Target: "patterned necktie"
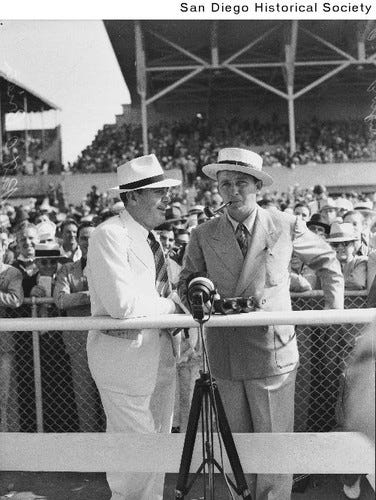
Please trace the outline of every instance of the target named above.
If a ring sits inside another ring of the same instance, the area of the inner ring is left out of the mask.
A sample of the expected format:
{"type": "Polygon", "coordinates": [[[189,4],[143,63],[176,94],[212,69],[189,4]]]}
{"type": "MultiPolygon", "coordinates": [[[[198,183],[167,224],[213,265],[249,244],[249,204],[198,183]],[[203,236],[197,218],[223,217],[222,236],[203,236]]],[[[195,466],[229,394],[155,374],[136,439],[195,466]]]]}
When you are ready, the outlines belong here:
{"type": "Polygon", "coordinates": [[[168,277],[167,266],[163,252],[160,243],[156,239],[153,233],[149,232],[147,240],[150,247],[153,253],[155,263],[156,273],[156,288],[161,297],[168,297],[172,291],[170,283],[168,277]]]}
{"type": "Polygon", "coordinates": [[[236,229],[235,233],[239,246],[244,257],[246,256],[248,249],[248,243],[247,230],[245,226],[241,223],[239,223],[236,229]]]}

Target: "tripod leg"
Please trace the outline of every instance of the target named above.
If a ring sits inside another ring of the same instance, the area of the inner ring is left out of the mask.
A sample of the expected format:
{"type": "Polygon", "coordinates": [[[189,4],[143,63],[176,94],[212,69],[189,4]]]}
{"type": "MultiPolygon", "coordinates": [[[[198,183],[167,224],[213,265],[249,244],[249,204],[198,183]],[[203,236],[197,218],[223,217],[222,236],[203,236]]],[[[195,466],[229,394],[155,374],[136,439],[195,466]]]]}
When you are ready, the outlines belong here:
{"type": "Polygon", "coordinates": [[[245,499],[252,500],[252,497],[246,481],[245,477],[232,435],[232,434],[223,405],[217,385],[214,382],[213,387],[213,395],[211,392],[211,399],[214,395],[218,416],[219,430],[221,434],[229,460],[235,479],[237,487],[237,493],[241,495],[245,499]]]}
{"type": "Polygon", "coordinates": [[[201,413],[203,397],[203,388],[201,379],[196,379],[192,400],[184,443],[180,466],[175,494],[175,499],[181,499],[185,497],[188,479],[197,432],[199,419],[201,413]]]}

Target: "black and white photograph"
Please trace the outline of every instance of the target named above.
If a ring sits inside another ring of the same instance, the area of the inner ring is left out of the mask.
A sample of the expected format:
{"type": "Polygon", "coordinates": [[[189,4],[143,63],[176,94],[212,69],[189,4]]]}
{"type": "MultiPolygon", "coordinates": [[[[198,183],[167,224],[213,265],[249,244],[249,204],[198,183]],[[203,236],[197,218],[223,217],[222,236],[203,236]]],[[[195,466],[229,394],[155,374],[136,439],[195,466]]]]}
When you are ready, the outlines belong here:
{"type": "Polygon", "coordinates": [[[368,0],[259,0],[217,2],[168,0],[164,5],[142,0],[132,6],[94,3],[92,13],[69,0],[66,11],[45,9],[40,0],[32,8],[22,0],[17,9],[5,7],[0,32],[0,500],[370,500],[375,498],[376,191],[376,6],[368,0]]]}

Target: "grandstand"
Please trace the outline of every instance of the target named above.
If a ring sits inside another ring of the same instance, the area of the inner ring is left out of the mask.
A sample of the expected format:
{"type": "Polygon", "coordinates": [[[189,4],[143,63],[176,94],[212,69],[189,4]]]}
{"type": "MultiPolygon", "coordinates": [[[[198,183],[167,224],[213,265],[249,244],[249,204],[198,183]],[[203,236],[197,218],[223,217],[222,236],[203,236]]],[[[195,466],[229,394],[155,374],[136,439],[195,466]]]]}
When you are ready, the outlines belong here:
{"type": "MultiPolygon", "coordinates": [[[[117,125],[105,125],[73,165],[73,172],[114,172],[119,163],[145,152],[155,152],[165,167],[184,171],[188,162],[193,160],[198,175],[203,164],[215,158],[218,148],[231,145],[245,146],[262,153],[265,167],[285,166],[289,167],[306,166],[287,173],[290,182],[306,185],[309,179],[318,178],[329,187],[371,190],[376,181],[370,162],[376,161],[376,146],[370,120],[372,112],[372,85],[375,74],[376,48],[370,37],[375,21],[324,21],[142,21],[105,21],[106,28],[131,96],[131,105],[123,105],[123,114],[117,116],[117,125]],[[349,166],[339,180],[329,167],[345,163],[349,166]]],[[[280,175],[273,176],[285,186],[286,172],[283,168],[280,175]]]]}
{"type": "Polygon", "coordinates": [[[61,172],[62,153],[61,146],[61,131],[58,125],[51,129],[44,128],[32,130],[28,128],[26,118],[29,113],[38,113],[42,115],[49,110],[59,111],[59,107],[4,73],[0,72],[0,167],[3,175],[14,175],[55,172],[61,172]],[[25,127],[21,130],[6,129],[7,118],[22,113],[25,117],[25,127]]]}

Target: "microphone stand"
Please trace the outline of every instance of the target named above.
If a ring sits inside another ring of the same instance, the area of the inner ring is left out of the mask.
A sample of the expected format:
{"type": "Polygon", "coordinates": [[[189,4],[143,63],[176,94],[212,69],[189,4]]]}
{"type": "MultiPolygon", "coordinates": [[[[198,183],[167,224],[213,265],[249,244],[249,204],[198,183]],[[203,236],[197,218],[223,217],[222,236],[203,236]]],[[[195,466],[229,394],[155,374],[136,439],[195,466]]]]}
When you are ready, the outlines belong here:
{"type": "Polygon", "coordinates": [[[193,317],[199,324],[199,340],[202,346],[202,370],[200,370],[200,376],[195,382],[185,438],[175,493],[175,500],[184,499],[199,476],[203,471],[204,481],[204,499],[215,500],[215,485],[214,478],[215,468],[222,474],[226,481],[238,495],[247,500],[253,500],[247,484],[218,389],[217,385],[211,376],[207,360],[207,354],[204,333],[204,325],[210,318],[213,305],[212,301],[209,313],[205,315],[204,311],[203,294],[199,293],[192,298],[192,309],[193,317]],[[214,415],[216,420],[216,429],[223,441],[235,479],[236,484],[227,476],[223,468],[214,457],[214,415]],[[201,416],[202,438],[202,462],[189,484],[188,482],[190,469],[197,433],[200,416],[201,416]],[[206,496],[206,473],[208,477],[207,485],[209,497],[206,496]]]}

